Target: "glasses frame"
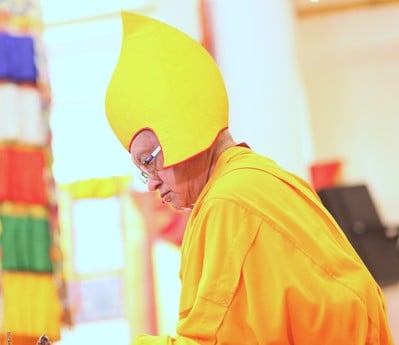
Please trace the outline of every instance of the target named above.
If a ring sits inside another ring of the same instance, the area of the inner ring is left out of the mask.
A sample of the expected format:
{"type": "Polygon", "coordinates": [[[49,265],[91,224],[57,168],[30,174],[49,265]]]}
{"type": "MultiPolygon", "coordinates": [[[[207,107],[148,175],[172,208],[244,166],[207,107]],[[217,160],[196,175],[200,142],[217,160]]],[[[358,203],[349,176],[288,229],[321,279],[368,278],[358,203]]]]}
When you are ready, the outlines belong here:
{"type": "MultiPolygon", "coordinates": [[[[148,184],[148,181],[150,177],[156,177],[156,173],[155,168],[153,171],[149,172],[145,172],[143,169],[139,168],[140,170],[140,177],[142,181],[144,184],[148,184]]],[[[144,161],[143,166],[144,167],[149,165],[159,153],[161,151],[161,147],[159,146],[158,145],[144,161]]]]}

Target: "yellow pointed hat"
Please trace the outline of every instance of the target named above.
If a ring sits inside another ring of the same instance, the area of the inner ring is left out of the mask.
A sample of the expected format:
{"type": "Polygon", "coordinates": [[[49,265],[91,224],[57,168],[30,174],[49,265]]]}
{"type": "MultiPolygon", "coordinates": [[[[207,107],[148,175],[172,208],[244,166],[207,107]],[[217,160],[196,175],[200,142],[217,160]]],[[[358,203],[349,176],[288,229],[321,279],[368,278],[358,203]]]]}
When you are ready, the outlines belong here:
{"type": "Polygon", "coordinates": [[[132,140],[142,129],[152,129],[157,136],[164,154],[164,167],[179,163],[209,148],[220,131],[228,126],[228,99],[223,79],[215,62],[209,54],[199,43],[182,32],[166,24],[148,17],[129,12],[122,11],[123,37],[120,55],[107,90],[105,104],[107,119],[114,133],[124,147],[129,151],[132,140]]]}

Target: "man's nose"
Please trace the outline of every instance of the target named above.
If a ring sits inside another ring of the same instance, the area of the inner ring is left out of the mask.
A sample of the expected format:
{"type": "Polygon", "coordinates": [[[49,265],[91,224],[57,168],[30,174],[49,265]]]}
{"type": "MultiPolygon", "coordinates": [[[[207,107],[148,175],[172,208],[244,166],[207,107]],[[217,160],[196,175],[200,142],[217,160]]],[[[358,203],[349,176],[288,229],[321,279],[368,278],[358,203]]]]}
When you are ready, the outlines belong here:
{"type": "Polygon", "coordinates": [[[155,191],[157,190],[159,186],[162,182],[158,176],[149,176],[148,179],[148,190],[151,191],[155,191]]]}

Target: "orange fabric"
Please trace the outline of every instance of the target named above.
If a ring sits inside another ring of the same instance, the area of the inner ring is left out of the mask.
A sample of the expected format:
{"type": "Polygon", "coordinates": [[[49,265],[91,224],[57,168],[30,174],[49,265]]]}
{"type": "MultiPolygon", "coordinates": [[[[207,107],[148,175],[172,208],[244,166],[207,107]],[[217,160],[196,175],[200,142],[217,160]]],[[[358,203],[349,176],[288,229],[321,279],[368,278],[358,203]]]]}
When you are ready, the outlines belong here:
{"type": "MultiPolygon", "coordinates": [[[[37,343],[38,339],[38,337],[32,336],[28,336],[16,334],[11,334],[11,337],[12,345],[33,345],[37,343]]],[[[5,334],[0,334],[0,344],[7,344],[7,335],[5,334]]]]}
{"type": "Polygon", "coordinates": [[[218,344],[345,345],[393,345],[387,321],[385,303],[380,289],[336,223],[323,206],[312,188],[299,178],[279,168],[275,163],[244,148],[235,147],[224,152],[219,159],[210,180],[198,199],[189,219],[182,246],[181,278],[182,286],[177,329],[177,336],[150,337],[144,335],[135,339],[133,345],[154,344],[218,344]]]}

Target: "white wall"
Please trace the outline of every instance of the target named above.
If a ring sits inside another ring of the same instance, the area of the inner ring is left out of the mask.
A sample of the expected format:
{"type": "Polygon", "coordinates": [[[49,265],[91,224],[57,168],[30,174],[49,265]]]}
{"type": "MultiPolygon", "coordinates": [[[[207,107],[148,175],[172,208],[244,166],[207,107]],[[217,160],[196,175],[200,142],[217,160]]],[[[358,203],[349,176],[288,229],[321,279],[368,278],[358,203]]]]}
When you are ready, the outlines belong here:
{"type": "Polygon", "coordinates": [[[261,0],[231,1],[227,0],[208,1],[211,9],[216,58],[224,76],[230,99],[230,128],[236,140],[246,142],[255,150],[270,157],[289,170],[308,179],[308,164],[313,159],[312,140],[310,132],[308,112],[304,90],[298,68],[294,26],[295,22],[294,10],[290,0],[269,1],[261,0]]]}
{"type": "Polygon", "coordinates": [[[366,8],[326,15],[303,17],[298,20],[298,42],[307,91],[313,130],[315,157],[319,160],[338,158],[343,160],[343,183],[364,183],[368,185],[383,219],[388,223],[399,223],[399,188],[397,180],[399,173],[398,151],[399,147],[399,5],[391,5],[366,8]]]}

